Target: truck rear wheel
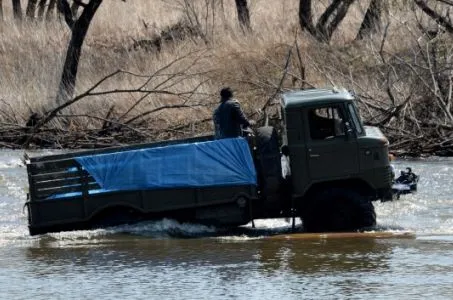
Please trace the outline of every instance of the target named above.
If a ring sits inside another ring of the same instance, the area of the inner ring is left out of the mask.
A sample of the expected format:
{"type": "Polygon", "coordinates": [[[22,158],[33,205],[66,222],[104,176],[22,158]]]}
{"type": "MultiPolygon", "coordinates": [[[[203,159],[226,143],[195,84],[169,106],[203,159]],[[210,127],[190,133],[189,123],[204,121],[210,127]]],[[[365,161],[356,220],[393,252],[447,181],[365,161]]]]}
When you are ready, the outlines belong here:
{"type": "Polygon", "coordinates": [[[354,190],[343,188],[330,188],[316,194],[310,199],[308,204],[303,211],[303,225],[305,230],[311,232],[344,231],[352,231],[374,226],[376,225],[376,216],[374,207],[371,201],[354,190]]]}

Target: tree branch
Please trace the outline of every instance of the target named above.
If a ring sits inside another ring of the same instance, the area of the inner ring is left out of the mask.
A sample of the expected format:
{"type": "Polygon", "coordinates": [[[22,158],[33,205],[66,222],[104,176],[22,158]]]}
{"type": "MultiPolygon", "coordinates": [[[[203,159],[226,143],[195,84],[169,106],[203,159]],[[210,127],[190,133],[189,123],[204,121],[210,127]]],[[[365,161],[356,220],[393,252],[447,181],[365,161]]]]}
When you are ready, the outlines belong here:
{"type": "Polygon", "coordinates": [[[65,21],[69,28],[72,30],[75,23],[75,21],[73,18],[72,12],[69,4],[67,0],[58,0],[57,4],[57,8],[60,13],[63,14],[65,21]]]}
{"type": "Polygon", "coordinates": [[[207,106],[202,104],[190,105],[180,104],[182,105],[166,105],[147,111],[140,114],[126,121],[125,120],[125,124],[129,124],[135,121],[148,115],[162,110],[169,109],[189,108],[199,107],[203,106],[207,106]]]}
{"type": "Polygon", "coordinates": [[[445,28],[449,33],[453,34],[453,24],[448,21],[447,18],[443,17],[435,11],[429,7],[427,3],[425,1],[421,0],[414,0],[415,4],[426,14],[432,18],[438,24],[445,28]]]}

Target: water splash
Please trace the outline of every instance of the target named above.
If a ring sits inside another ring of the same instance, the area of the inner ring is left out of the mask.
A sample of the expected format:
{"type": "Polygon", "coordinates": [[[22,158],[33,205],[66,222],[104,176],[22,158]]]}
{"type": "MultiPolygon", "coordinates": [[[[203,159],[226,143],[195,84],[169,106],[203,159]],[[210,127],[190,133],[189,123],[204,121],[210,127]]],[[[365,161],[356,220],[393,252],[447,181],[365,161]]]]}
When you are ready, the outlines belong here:
{"type": "MultiPolygon", "coordinates": [[[[60,241],[94,241],[120,235],[127,235],[152,238],[176,238],[209,237],[228,240],[246,240],[291,231],[291,220],[279,219],[255,220],[253,229],[251,223],[234,230],[200,225],[179,223],[173,220],[166,219],[159,221],[145,222],[132,225],[126,225],[104,229],[56,233],[35,237],[28,236],[27,217],[23,212],[23,206],[25,202],[27,190],[27,180],[26,171],[21,162],[22,152],[18,151],[0,151],[0,244],[17,244],[33,242],[37,240],[60,241]]],[[[402,169],[407,166],[411,166],[416,173],[421,175],[417,194],[402,196],[399,201],[381,203],[375,202],[378,226],[376,230],[407,230],[416,232],[417,236],[440,235],[453,235],[453,197],[450,190],[453,185],[453,160],[432,158],[416,161],[396,161],[396,169],[402,169]]],[[[300,219],[296,218],[296,228],[301,228],[300,219]]]]}

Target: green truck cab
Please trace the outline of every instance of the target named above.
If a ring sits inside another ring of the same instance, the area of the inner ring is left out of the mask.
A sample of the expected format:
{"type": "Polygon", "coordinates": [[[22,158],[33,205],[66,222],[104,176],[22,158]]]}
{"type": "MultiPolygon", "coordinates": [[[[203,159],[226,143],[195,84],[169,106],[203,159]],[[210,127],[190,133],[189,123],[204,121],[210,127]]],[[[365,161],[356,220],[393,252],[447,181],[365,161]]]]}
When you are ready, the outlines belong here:
{"type": "MultiPolygon", "coordinates": [[[[107,159],[111,154],[126,154],[132,151],[191,145],[215,145],[220,142],[209,136],[120,147],[44,156],[25,157],[29,181],[29,192],[27,201],[29,230],[32,235],[58,231],[95,228],[161,218],[172,218],[185,222],[193,222],[226,227],[243,225],[255,219],[289,217],[301,217],[304,230],[313,232],[357,230],[375,225],[376,217],[372,201],[391,198],[391,173],[388,155],[388,141],[378,128],[363,126],[354,103],[354,96],[345,90],[329,89],[310,89],[282,94],[280,108],[280,124],[274,127],[268,126],[257,128],[254,134],[238,141],[246,145],[247,151],[244,155],[249,156],[256,181],[238,184],[200,185],[167,188],[104,189],[102,182],[80,163],[81,158],[102,156],[107,159]],[[288,145],[291,175],[283,179],[280,149],[282,145],[288,145]]],[[[153,167],[145,162],[133,172],[140,173],[142,168],[148,172],[153,167]]],[[[116,162],[112,160],[107,163],[115,167],[116,162]]]]}
{"type": "Polygon", "coordinates": [[[391,171],[388,156],[388,141],[378,128],[363,126],[356,108],[353,95],[346,90],[328,89],[315,89],[285,93],[282,97],[281,105],[283,128],[282,137],[283,143],[289,146],[291,163],[293,195],[299,215],[304,221],[306,229],[311,231],[328,230],[339,230],[374,224],[375,214],[371,202],[378,199],[387,200],[391,197],[391,171]]]}

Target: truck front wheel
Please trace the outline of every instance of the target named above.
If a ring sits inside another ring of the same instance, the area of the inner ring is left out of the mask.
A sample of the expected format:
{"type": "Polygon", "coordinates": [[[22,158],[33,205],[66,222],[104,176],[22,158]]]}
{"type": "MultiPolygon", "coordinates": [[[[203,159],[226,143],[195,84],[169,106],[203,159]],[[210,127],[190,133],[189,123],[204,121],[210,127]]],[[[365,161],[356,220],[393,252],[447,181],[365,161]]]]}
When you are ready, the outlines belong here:
{"type": "Polygon", "coordinates": [[[376,225],[376,216],[374,207],[371,201],[356,191],[351,189],[341,188],[329,188],[317,193],[310,198],[304,208],[302,214],[303,224],[305,231],[310,232],[347,231],[353,231],[376,225]]]}

